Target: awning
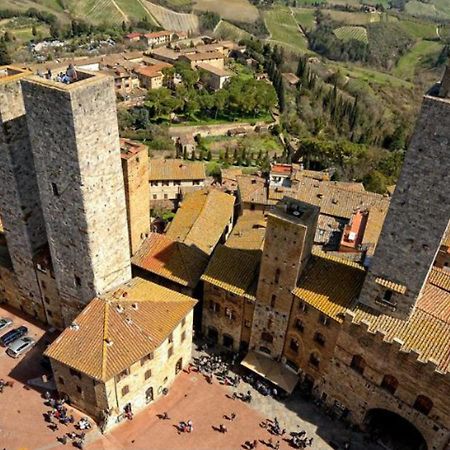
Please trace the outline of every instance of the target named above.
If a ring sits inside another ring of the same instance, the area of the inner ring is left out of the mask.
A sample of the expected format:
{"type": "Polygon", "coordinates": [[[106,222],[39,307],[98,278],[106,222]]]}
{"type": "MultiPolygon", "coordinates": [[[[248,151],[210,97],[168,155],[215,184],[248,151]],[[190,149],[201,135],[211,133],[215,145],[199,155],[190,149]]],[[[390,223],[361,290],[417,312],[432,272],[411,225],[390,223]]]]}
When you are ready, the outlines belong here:
{"type": "Polygon", "coordinates": [[[290,394],[294,389],[299,379],[297,374],[293,373],[290,369],[286,368],[283,364],[274,360],[269,357],[262,354],[250,351],[240,364],[266,379],[290,394]]]}

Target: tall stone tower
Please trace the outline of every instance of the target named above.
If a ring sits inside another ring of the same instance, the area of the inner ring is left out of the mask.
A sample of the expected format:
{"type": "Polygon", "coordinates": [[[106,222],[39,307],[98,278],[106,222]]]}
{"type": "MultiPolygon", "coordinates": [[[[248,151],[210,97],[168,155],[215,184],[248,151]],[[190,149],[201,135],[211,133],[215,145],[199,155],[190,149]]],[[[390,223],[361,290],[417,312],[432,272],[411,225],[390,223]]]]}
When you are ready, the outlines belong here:
{"type": "Polygon", "coordinates": [[[299,276],[305,267],[311,254],[312,247],[320,208],[300,201],[286,197],[269,213],[257,290],[250,345],[250,349],[263,352],[276,359],[281,357],[293,298],[292,291],[295,287],[299,276]]]}
{"type": "Polygon", "coordinates": [[[131,255],[134,255],[144,240],[148,237],[150,230],[150,204],[149,181],[149,165],[148,150],[145,145],[125,139],[121,139],[121,156],[124,181],[130,244],[131,255]]]}
{"type": "Polygon", "coordinates": [[[360,297],[360,302],[381,312],[405,319],[410,316],[421,293],[440,246],[450,218],[450,93],[448,89],[450,82],[450,72],[448,68],[442,83],[431,90],[424,98],[420,114],[389,209],[372,262],[367,275],[360,297]]]}
{"type": "Polygon", "coordinates": [[[0,67],[0,213],[3,223],[9,252],[22,295],[34,305],[26,309],[30,312],[42,310],[42,299],[35,273],[33,259],[35,254],[47,241],[44,222],[41,207],[34,163],[26,121],[25,110],[20,80],[30,73],[14,67],[0,67]]]}
{"type": "Polygon", "coordinates": [[[68,85],[34,76],[27,77],[21,81],[33,154],[38,175],[39,189],[55,276],[62,302],[61,309],[65,324],[69,323],[82,307],[96,296],[131,279],[130,256],[124,187],[120,158],[120,151],[113,79],[101,74],[78,72],[78,80],[68,85]]]}

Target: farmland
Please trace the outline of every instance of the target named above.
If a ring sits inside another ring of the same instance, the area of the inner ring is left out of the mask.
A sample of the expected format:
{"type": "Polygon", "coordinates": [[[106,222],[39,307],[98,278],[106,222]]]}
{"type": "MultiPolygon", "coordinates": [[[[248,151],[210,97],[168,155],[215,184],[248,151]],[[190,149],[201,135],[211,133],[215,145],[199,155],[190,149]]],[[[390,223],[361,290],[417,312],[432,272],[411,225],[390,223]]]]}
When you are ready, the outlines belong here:
{"type": "Polygon", "coordinates": [[[302,28],[306,32],[310,31],[315,25],[315,10],[311,8],[292,8],[292,10],[294,17],[297,22],[302,28]]]}
{"type": "Polygon", "coordinates": [[[214,31],[214,36],[219,39],[231,40],[238,41],[247,38],[251,38],[251,34],[234,25],[224,20],[221,20],[216,27],[214,31]]]}
{"type": "Polygon", "coordinates": [[[178,13],[145,0],[140,0],[143,4],[162,27],[169,30],[179,31],[194,32],[198,31],[199,22],[198,18],[195,14],[183,13],[178,13]]]}
{"type": "Polygon", "coordinates": [[[292,12],[288,8],[278,7],[265,12],[264,17],[266,26],[270,33],[270,41],[275,44],[280,45],[293,52],[303,52],[307,50],[307,41],[305,37],[301,32],[292,12]]]}
{"type": "Polygon", "coordinates": [[[224,1],[210,0],[195,0],[194,7],[194,11],[209,11],[214,12],[224,19],[235,20],[242,22],[247,22],[251,23],[256,21],[259,17],[259,10],[247,0],[228,0],[224,1]]]}
{"type": "Polygon", "coordinates": [[[368,42],[367,30],[363,27],[359,26],[344,26],[338,28],[334,30],[334,34],[335,34],[337,38],[343,41],[357,40],[365,43],[369,43],[368,42]]]}

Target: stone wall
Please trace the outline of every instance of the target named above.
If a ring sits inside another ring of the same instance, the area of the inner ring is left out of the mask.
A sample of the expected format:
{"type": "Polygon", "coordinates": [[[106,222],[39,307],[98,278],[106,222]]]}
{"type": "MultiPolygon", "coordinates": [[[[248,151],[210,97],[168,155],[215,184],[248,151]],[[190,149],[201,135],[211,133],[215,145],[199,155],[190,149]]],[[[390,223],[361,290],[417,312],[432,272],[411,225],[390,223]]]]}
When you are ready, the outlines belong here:
{"type": "Polygon", "coordinates": [[[450,135],[450,100],[425,95],[419,118],[402,168],[374,257],[360,297],[361,302],[376,309],[404,319],[410,315],[420,294],[438,251],[450,217],[450,184],[448,180],[449,143],[450,135]],[[406,288],[405,294],[394,292],[388,301],[392,306],[383,301],[387,289],[376,283],[378,276],[406,288]]]}
{"type": "Polygon", "coordinates": [[[26,122],[25,109],[20,82],[20,79],[29,73],[15,70],[15,75],[5,76],[0,79],[0,209],[10,255],[22,295],[37,303],[39,309],[42,301],[34,271],[33,256],[35,251],[46,242],[45,227],[40,202],[35,169],[26,122]]]}
{"type": "Polygon", "coordinates": [[[148,150],[144,146],[137,154],[126,157],[122,157],[122,167],[124,179],[129,235],[131,255],[134,255],[150,232],[150,202],[149,198],[148,173],[148,150]]]}
{"type": "Polygon", "coordinates": [[[118,132],[113,79],[105,76],[84,74],[82,80],[68,86],[33,76],[21,81],[36,167],[39,174],[39,187],[56,281],[62,298],[67,304],[62,313],[67,324],[76,313],[77,305],[84,305],[96,296],[130,279],[130,257],[124,188],[120,159],[120,148],[118,132]]]}
{"type": "Polygon", "coordinates": [[[370,333],[364,322],[359,325],[352,323],[350,314],[346,319],[338,338],[334,357],[324,383],[319,389],[327,394],[327,400],[331,405],[336,400],[350,410],[352,422],[362,425],[366,415],[371,409],[380,408],[396,413],[410,422],[420,431],[427,442],[430,450],[446,450],[450,437],[450,404],[448,400],[450,393],[450,376],[437,371],[434,362],[420,362],[418,353],[401,351],[401,342],[395,340],[391,343],[384,342],[382,333],[370,333]],[[432,400],[433,406],[428,416],[412,407],[418,395],[424,395],[432,400]],[[384,375],[392,375],[398,380],[398,386],[393,394],[381,386],[384,375]],[[351,362],[354,355],[361,356],[365,362],[364,372],[360,373],[351,368],[351,362]]]}

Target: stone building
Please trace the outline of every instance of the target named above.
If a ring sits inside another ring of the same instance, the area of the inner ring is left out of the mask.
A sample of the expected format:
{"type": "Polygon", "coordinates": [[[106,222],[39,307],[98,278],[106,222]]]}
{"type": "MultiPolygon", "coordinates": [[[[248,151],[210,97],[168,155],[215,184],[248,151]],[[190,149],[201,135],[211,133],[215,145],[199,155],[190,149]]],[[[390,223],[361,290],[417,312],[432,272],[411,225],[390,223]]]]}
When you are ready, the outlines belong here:
{"type": "Polygon", "coordinates": [[[233,351],[247,351],[249,346],[256,295],[256,290],[266,226],[266,221],[257,214],[242,215],[238,220],[225,244],[217,247],[202,277],[203,285],[202,332],[211,340],[233,351]]]}
{"type": "Polygon", "coordinates": [[[296,283],[311,255],[313,240],[320,208],[286,197],[269,213],[256,295],[256,301],[250,343],[250,351],[256,350],[265,353],[274,359],[279,359],[282,355],[290,312],[292,307],[292,291],[295,287],[296,283]]]}
{"type": "Polygon", "coordinates": [[[138,411],[163,395],[170,387],[178,372],[188,365],[191,358],[194,299],[142,279],[135,279],[93,300],[73,322],[49,347],[45,353],[50,359],[58,392],[68,397],[73,405],[102,423],[105,430],[124,417],[125,407],[133,412],[138,411]]]}
{"type": "Polygon", "coordinates": [[[121,139],[121,154],[122,168],[124,180],[126,205],[128,222],[128,227],[131,255],[135,254],[141,245],[148,236],[150,231],[150,209],[148,179],[148,167],[149,163],[148,150],[145,145],[125,139],[121,139]]]}
{"type": "Polygon", "coordinates": [[[26,112],[26,120],[31,139],[33,155],[37,171],[40,196],[46,227],[54,273],[62,303],[63,322],[68,325],[82,308],[94,297],[130,279],[131,271],[123,177],[120,162],[120,147],[113,80],[105,75],[78,71],[78,80],[70,84],[65,84],[35,76],[24,77],[21,82],[26,112]]]}
{"type": "Polygon", "coordinates": [[[25,107],[22,94],[21,80],[31,74],[27,71],[8,66],[0,68],[0,213],[9,254],[20,292],[16,293],[27,303],[26,308],[32,314],[44,320],[42,298],[36,278],[33,259],[37,251],[46,244],[47,240],[38,187],[35,166],[27,127],[25,107]]]}
{"type": "Polygon", "coordinates": [[[204,188],[206,176],[204,164],[199,162],[187,162],[177,159],[151,159],[149,168],[150,200],[152,207],[164,206],[173,208],[177,204],[181,197],[181,189],[184,187],[191,187],[200,189],[204,188]]]}

